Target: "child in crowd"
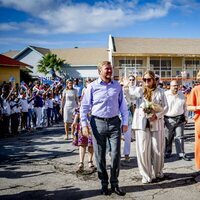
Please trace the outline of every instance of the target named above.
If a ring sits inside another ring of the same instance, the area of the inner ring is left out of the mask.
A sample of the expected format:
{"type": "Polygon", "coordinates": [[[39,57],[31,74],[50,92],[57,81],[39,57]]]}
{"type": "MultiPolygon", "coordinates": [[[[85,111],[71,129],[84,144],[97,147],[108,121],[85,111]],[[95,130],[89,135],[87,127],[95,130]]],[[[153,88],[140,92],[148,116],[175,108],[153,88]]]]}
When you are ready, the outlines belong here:
{"type": "Polygon", "coordinates": [[[79,146],[79,157],[80,161],[78,166],[78,170],[75,172],[79,173],[84,171],[84,161],[86,150],[87,146],[88,148],[88,165],[89,169],[93,172],[95,169],[95,167],[93,163],[93,146],[91,133],[88,137],[88,138],[84,136],[83,135],[81,131],[80,122],[80,116],[79,109],[78,107],[75,111],[74,120],[71,127],[73,136],[73,143],[75,146],[79,146]]]}
{"type": "Polygon", "coordinates": [[[20,120],[20,114],[19,99],[18,99],[16,94],[13,92],[11,95],[10,100],[11,116],[11,134],[14,135],[18,134],[19,122],[20,122],[19,118],[20,120]]]}
{"type": "Polygon", "coordinates": [[[28,101],[26,97],[26,93],[24,92],[23,91],[22,96],[20,100],[21,112],[21,130],[25,131],[28,130],[27,122],[28,114],[28,101]]]}
{"type": "Polygon", "coordinates": [[[48,127],[47,120],[47,116],[48,104],[47,97],[46,93],[44,94],[43,95],[43,100],[42,115],[42,124],[44,127],[48,127]]]}
{"type": "Polygon", "coordinates": [[[28,125],[28,130],[31,131],[34,129],[32,128],[36,126],[36,122],[35,121],[36,119],[34,111],[34,96],[33,98],[30,90],[28,92],[28,98],[27,96],[28,102],[28,118],[27,123],[28,123],[27,127],[28,125]]]}
{"type": "Polygon", "coordinates": [[[53,122],[52,116],[53,108],[53,104],[52,95],[53,94],[49,93],[47,95],[47,106],[48,104],[47,113],[47,126],[49,127],[53,122]]]}

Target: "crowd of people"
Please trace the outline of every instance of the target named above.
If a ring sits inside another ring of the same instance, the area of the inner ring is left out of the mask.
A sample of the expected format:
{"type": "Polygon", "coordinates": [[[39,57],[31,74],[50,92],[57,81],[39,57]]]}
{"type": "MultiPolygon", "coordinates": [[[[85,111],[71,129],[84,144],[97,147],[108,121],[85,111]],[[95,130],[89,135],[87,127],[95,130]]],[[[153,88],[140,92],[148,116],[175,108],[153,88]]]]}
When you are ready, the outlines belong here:
{"type": "MultiPolygon", "coordinates": [[[[33,82],[25,83],[23,81],[19,84],[14,82],[3,82],[0,86],[0,138],[13,136],[18,134],[21,132],[31,132],[38,129],[51,126],[60,122],[63,118],[62,107],[62,103],[63,91],[65,91],[65,83],[60,79],[56,79],[52,81],[42,78],[41,78],[33,82]]],[[[75,79],[77,80],[72,81],[72,85],[77,88],[83,88],[82,84],[78,83],[79,79],[75,79]]],[[[67,115],[66,110],[67,109],[63,110],[64,114],[64,119],[66,122],[67,115]]],[[[66,109],[69,104],[70,104],[68,98],[65,105],[66,109]]],[[[71,106],[77,106],[76,104],[71,106]]],[[[68,133],[66,130],[66,134],[68,133]]],[[[68,89],[68,83],[67,86],[68,89]]]]}
{"type": "MultiPolygon", "coordinates": [[[[199,124],[200,116],[200,85],[191,88],[180,85],[178,81],[172,80],[169,86],[165,86],[160,80],[160,77],[150,70],[148,70],[143,74],[142,81],[138,82],[133,74],[130,74],[128,78],[123,78],[118,81],[112,80],[112,64],[108,61],[104,61],[98,65],[99,78],[95,80],[87,79],[82,83],[78,80],[68,79],[65,83],[61,80],[55,80],[50,83],[39,81],[40,80],[26,84],[22,82],[20,85],[12,83],[2,83],[0,91],[0,137],[4,137],[16,135],[20,132],[28,132],[50,126],[63,120],[65,129],[65,140],[72,139],[72,143],[79,148],[79,163],[77,169],[77,173],[83,172],[86,152],[88,152],[88,166],[90,170],[95,171],[95,166],[93,163],[93,153],[95,157],[98,176],[102,184],[101,194],[105,195],[109,194],[108,186],[110,182],[112,192],[122,196],[126,194],[119,186],[118,175],[119,177],[121,154],[121,142],[124,141],[123,153],[125,162],[130,162],[131,142],[135,140],[137,160],[139,170],[143,184],[148,184],[155,180],[158,181],[166,178],[163,172],[164,164],[164,159],[170,158],[172,153],[172,143],[175,142],[177,158],[187,161],[191,160],[184,151],[184,127],[190,117],[195,119],[195,165],[198,170],[200,169],[200,128],[199,124]],[[111,167],[110,176],[108,175],[106,166],[106,156],[109,152],[111,167]]],[[[200,71],[197,76],[197,81],[200,81],[200,71]]]]}

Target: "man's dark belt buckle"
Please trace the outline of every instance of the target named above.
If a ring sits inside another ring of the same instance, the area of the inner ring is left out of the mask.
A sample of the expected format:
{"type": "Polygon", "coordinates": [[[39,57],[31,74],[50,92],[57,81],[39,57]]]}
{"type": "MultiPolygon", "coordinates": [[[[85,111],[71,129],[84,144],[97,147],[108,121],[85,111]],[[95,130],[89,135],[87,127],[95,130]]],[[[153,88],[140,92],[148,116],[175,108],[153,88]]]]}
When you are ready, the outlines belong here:
{"type": "Polygon", "coordinates": [[[95,116],[93,116],[94,118],[108,122],[106,121],[108,121],[116,119],[118,116],[116,116],[109,118],[103,118],[95,116]]]}

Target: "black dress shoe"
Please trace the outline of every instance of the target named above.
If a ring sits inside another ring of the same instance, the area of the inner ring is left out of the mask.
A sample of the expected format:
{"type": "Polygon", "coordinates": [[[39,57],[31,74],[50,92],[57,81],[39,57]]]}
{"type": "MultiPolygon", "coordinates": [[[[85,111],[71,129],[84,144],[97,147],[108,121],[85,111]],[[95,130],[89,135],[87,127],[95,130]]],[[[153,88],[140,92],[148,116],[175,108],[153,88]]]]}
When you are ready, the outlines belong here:
{"type": "Polygon", "coordinates": [[[125,196],[126,194],[124,191],[119,188],[119,186],[111,186],[111,190],[115,193],[120,196],[125,196]]]}
{"type": "Polygon", "coordinates": [[[182,159],[186,161],[191,161],[191,157],[190,159],[187,155],[184,154],[181,158],[180,156],[179,159],[182,159]]]}
{"type": "Polygon", "coordinates": [[[108,187],[106,186],[102,186],[101,193],[103,195],[109,195],[108,187]]]}
{"type": "Polygon", "coordinates": [[[167,159],[171,157],[171,154],[166,153],[164,158],[167,159]]]}

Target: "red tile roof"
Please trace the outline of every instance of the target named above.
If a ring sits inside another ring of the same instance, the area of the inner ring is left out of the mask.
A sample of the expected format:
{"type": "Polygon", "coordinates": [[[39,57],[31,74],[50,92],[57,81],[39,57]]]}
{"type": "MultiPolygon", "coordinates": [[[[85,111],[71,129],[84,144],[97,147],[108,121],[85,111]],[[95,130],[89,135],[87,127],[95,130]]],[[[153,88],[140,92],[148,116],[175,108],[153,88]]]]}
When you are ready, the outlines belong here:
{"type": "Polygon", "coordinates": [[[11,58],[4,55],[0,54],[0,66],[8,66],[9,67],[14,66],[25,67],[30,65],[24,63],[11,58]]]}

